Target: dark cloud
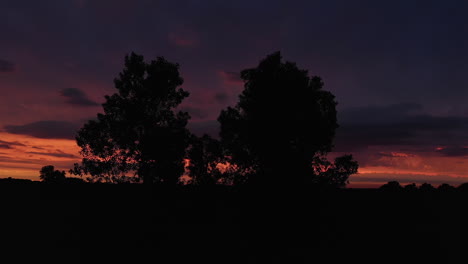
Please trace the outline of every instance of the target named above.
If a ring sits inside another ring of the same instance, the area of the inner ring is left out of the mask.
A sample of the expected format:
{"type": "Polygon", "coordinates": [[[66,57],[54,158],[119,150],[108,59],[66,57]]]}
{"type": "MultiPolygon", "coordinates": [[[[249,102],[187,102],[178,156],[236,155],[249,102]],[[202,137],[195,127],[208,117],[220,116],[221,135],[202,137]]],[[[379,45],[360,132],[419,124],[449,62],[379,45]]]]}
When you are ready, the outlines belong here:
{"type": "Polygon", "coordinates": [[[79,158],[75,155],[66,153],[62,151],[58,150],[54,151],[56,152],[26,152],[30,154],[42,155],[55,157],[64,158],[79,158]]]}
{"type": "Polygon", "coordinates": [[[228,71],[219,71],[220,76],[221,76],[226,83],[233,84],[242,84],[243,82],[243,81],[240,76],[240,73],[236,72],[228,71]]]}
{"type": "Polygon", "coordinates": [[[398,104],[395,104],[383,106],[371,105],[363,107],[356,107],[344,109],[343,111],[338,112],[339,123],[366,124],[386,124],[400,122],[405,120],[409,115],[414,113],[418,113],[422,110],[422,106],[420,104],[412,103],[402,103],[398,104]]]}
{"type": "Polygon", "coordinates": [[[11,62],[6,60],[1,60],[0,58],[0,73],[4,73],[13,72],[15,71],[15,67],[14,63],[11,62]]]}
{"type": "Polygon", "coordinates": [[[14,141],[16,142],[12,142],[1,140],[0,141],[0,149],[13,149],[15,145],[16,146],[25,146],[25,145],[21,143],[14,141]]]}
{"type": "Polygon", "coordinates": [[[42,150],[45,148],[34,146],[30,147],[32,148],[42,150]]]}
{"type": "Polygon", "coordinates": [[[425,149],[425,151],[433,151],[433,146],[457,146],[468,143],[468,117],[446,116],[435,116],[419,113],[420,108],[418,105],[406,104],[397,104],[395,105],[385,106],[379,107],[375,106],[363,107],[343,110],[339,117],[340,126],[337,131],[335,144],[336,148],[335,151],[341,151],[345,152],[362,150],[372,146],[388,146],[392,145],[405,146],[411,146],[415,148],[425,149]]]}
{"type": "MultiPolygon", "coordinates": [[[[18,159],[14,157],[11,157],[7,155],[0,155],[0,162],[16,163],[21,164],[37,164],[38,162],[37,160],[29,159],[18,159]]],[[[20,169],[24,169],[24,166],[20,166],[9,166],[7,167],[12,167],[20,169]]],[[[3,164],[2,164],[3,166],[5,165],[3,164]]]]}
{"type": "Polygon", "coordinates": [[[62,121],[40,121],[22,125],[8,125],[4,127],[5,131],[9,133],[27,135],[39,138],[54,139],[74,139],[76,132],[81,126],[70,122],[62,121]]]}
{"type": "Polygon", "coordinates": [[[68,88],[60,91],[60,95],[66,98],[66,102],[72,105],[83,106],[99,106],[99,104],[89,99],[87,95],[81,90],[76,88],[68,88]]]}
{"type": "Polygon", "coordinates": [[[399,152],[380,152],[374,155],[381,157],[398,158],[414,157],[416,155],[412,154],[399,152]]]}
{"type": "Polygon", "coordinates": [[[202,108],[198,107],[186,106],[184,106],[180,108],[180,111],[187,112],[189,113],[192,118],[201,119],[205,118],[207,115],[206,110],[202,108]]]}
{"type": "Polygon", "coordinates": [[[436,149],[436,152],[444,156],[451,157],[463,157],[468,156],[468,147],[459,147],[453,146],[455,147],[440,147],[436,149]]]}
{"type": "Polygon", "coordinates": [[[223,104],[227,102],[229,98],[229,96],[225,93],[221,92],[214,94],[214,99],[218,102],[223,104]]]}
{"type": "Polygon", "coordinates": [[[8,141],[0,140],[0,144],[12,146],[26,146],[26,145],[16,141],[12,142],[8,141]]]}

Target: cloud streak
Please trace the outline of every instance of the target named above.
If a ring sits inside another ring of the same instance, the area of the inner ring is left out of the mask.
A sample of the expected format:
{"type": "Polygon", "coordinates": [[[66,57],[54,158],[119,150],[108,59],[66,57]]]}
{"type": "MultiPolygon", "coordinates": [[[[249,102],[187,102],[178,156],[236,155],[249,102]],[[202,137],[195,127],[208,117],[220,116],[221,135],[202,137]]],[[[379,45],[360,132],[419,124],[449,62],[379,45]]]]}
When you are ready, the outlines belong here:
{"type": "Polygon", "coordinates": [[[0,140],[0,144],[4,145],[13,146],[26,146],[26,145],[16,141],[15,142],[9,141],[0,140]]]}
{"type": "Polygon", "coordinates": [[[48,120],[46,121],[40,121],[26,124],[22,125],[8,125],[4,127],[5,131],[9,133],[16,134],[26,135],[39,138],[50,139],[73,139],[77,131],[80,127],[79,125],[70,122],[64,121],[54,121],[48,120]]]}
{"type": "Polygon", "coordinates": [[[468,147],[465,147],[456,146],[452,147],[440,147],[436,148],[436,152],[442,155],[442,156],[451,157],[468,157],[468,147]]]}
{"type": "Polygon", "coordinates": [[[231,71],[219,71],[218,73],[225,83],[230,84],[237,84],[235,85],[243,84],[243,81],[240,76],[240,73],[231,71]]]}
{"type": "Polygon", "coordinates": [[[48,156],[62,158],[71,158],[75,159],[78,158],[77,156],[72,154],[66,153],[62,151],[58,150],[54,151],[56,152],[26,152],[29,154],[43,155],[48,156]]]}
{"type": "Polygon", "coordinates": [[[442,146],[453,147],[468,143],[468,118],[457,116],[435,116],[419,113],[421,107],[417,105],[401,104],[379,107],[374,106],[349,109],[344,109],[342,114],[339,117],[340,126],[337,131],[335,146],[335,151],[342,152],[348,152],[364,150],[372,146],[410,146],[421,151],[429,152],[433,152],[435,146],[442,146]]]}
{"type": "Polygon", "coordinates": [[[96,102],[95,102],[88,98],[88,96],[81,90],[77,88],[67,88],[60,91],[60,95],[64,97],[65,98],[67,103],[71,105],[87,107],[94,106],[98,106],[100,105],[96,102]]]}

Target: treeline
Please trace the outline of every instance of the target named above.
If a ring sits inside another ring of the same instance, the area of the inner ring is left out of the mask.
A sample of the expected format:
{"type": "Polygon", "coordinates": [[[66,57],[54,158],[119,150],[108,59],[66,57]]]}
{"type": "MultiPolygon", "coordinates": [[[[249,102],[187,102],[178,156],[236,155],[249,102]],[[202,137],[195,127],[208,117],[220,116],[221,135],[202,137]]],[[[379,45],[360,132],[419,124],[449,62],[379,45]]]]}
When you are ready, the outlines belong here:
{"type": "Polygon", "coordinates": [[[436,187],[428,183],[424,183],[418,186],[414,183],[407,184],[402,186],[398,181],[390,181],[385,184],[379,187],[379,190],[390,192],[436,192],[434,191],[443,192],[450,192],[457,191],[468,192],[468,183],[463,183],[457,186],[453,186],[449,184],[445,183],[441,184],[436,187]]]}

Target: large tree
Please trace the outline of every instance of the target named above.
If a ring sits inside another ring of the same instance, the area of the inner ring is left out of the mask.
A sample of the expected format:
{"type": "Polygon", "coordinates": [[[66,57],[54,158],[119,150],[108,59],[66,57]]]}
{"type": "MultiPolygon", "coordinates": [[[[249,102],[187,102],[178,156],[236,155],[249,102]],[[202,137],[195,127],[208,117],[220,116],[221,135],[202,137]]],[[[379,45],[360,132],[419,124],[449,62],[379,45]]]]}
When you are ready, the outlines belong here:
{"type": "Polygon", "coordinates": [[[72,172],[79,175],[88,174],[92,181],[118,182],[143,179],[144,184],[157,182],[171,184],[177,183],[184,170],[184,160],[185,150],[188,144],[189,133],[186,127],[190,115],[185,112],[176,112],[175,109],[190,93],[180,88],[184,81],[179,73],[179,65],[172,63],[161,57],[146,64],[142,56],[132,53],[125,57],[125,68],[114,81],[117,92],[110,96],[105,96],[106,101],[103,105],[104,114],[97,114],[97,120],[90,120],[80,129],[76,138],[77,144],[81,147],[82,163],[76,164],[72,172]]]}
{"type": "Polygon", "coordinates": [[[333,94],[322,89],[324,84],[319,76],[309,77],[307,71],[298,68],[295,63],[282,61],[281,53],[277,52],[268,56],[255,68],[247,69],[241,72],[241,77],[244,82],[244,88],[235,107],[230,107],[222,111],[218,119],[221,125],[220,137],[231,163],[237,167],[237,176],[252,182],[286,184],[291,183],[296,184],[304,181],[309,177],[316,176],[316,170],[313,165],[316,160],[323,161],[323,157],[332,149],[332,143],[337,125],[335,98],[333,94]]]}

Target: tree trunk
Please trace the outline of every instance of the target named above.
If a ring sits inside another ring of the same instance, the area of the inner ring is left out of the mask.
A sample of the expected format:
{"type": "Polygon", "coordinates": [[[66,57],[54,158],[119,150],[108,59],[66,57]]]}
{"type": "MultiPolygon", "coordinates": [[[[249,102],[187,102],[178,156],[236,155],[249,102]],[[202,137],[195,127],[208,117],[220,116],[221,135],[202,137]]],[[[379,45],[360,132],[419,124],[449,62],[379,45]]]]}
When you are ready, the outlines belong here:
{"type": "Polygon", "coordinates": [[[152,186],[154,182],[154,179],[152,174],[152,170],[151,170],[149,165],[147,164],[143,164],[140,168],[139,175],[143,180],[143,184],[145,185],[152,186]]]}

